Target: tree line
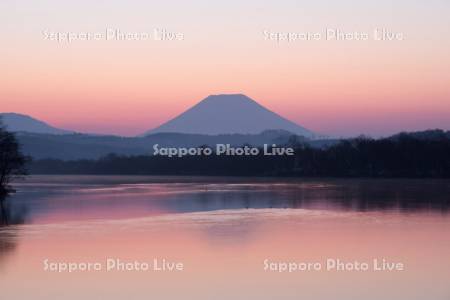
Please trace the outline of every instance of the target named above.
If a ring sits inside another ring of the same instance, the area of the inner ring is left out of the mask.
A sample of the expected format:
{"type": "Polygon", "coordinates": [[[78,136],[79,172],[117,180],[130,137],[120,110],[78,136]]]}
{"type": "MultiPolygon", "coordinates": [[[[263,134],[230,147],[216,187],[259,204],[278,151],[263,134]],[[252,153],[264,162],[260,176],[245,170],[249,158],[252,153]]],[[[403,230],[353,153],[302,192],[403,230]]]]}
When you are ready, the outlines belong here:
{"type": "Polygon", "coordinates": [[[262,154],[254,156],[225,156],[221,155],[173,157],[143,155],[139,156],[124,156],[111,154],[97,160],[79,160],[67,161],[51,159],[35,160],[30,167],[30,172],[36,174],[105,174],[128,175],[206,175],[229,176],[268,176],[355,177],[385,177],[446,178],[450,177],[450,138],[448,133],[439,130],[412,134],[405,133],[382,139],[374,139],[366,137],[342,140],[335,144],[324,148],[315,148],[294,138],[286,146],[295,148],[295,156],[266,156],[262,154]]]}

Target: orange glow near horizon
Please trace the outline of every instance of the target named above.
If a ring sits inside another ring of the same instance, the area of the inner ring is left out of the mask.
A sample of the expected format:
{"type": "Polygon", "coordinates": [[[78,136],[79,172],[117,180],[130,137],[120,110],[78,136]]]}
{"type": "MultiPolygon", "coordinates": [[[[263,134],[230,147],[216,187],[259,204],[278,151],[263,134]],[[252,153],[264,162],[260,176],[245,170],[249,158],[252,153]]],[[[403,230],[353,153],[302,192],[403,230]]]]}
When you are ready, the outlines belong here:
{"type": "Polygon", "coordinates": [[[164,5],[152,10],[142,3],[141,11],[125,16],[115,14],[132,9],[116,4],[107,11],[101,4],[92,5],[92,14],[87,14],[85,22],[80,21],[84,1],[70,5],[71,10],[52,1],[41,7],[24,2],[7,1],[1,5],[0,18],[5,26],[0,29],[4,42],[0,51],[0,83],[0,112],[15,112],[29,115],[57,127],[83,132],[136,135],[155,127],[181,113],[210,94],[243,93],[275,112],[313,131],[334,136],[345,136],[361,134],[386,135],[402,131],[423,130],[433,128],[450,129],[450,68],[448,22],[437,17],[425,25],[413,20],[420,14],[440,14],[450,7],[423,7],[418,3],[409,3],[407,11],[398,4],[392,7],[398,14],[394,21],[385,10],[389,4],[382,2],[376,19],[365,11],[370,5],[357,5],[353,8],[368,20],[356,17],[341,8],[334,7],[333,13],[321,11],[311,3],[307,6],[312,15],[306,14],[302,6],[288,7],[281,13],[277,7],[250,7],[232,2],[220,8],[213,6],[202,7],[206,13],[218,10],[249,17],[233,23],[226,17],[201,19],[194,9],[198,3],[186,8],[184,14],[169,15],[170,8],[164,5]],[[282,32],[319,30],[332,24],[337,28],[365,31],[380,25],[405,33],[405,41],[328,41],[278,42],[265,40],[262,32],[264,28],[282,32]],[[46,30],[86,31],[91,32],[103,29],[107,24],[130,31],[141,31],[167,24],[167,28],[185,33],[182,41],[76,41],[68,43],[45,40],[42,32],[46,30]],[[53,17],[54,10],[61,13],[53,17]]]}

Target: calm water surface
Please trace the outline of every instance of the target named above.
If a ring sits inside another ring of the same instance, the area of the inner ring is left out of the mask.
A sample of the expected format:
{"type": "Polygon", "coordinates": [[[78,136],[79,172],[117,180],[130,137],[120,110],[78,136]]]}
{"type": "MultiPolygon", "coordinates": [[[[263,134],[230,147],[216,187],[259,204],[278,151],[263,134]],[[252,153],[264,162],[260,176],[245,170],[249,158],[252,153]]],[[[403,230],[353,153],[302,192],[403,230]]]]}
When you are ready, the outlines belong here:
{"type": "Polygon", "coordinates": [[[0,244],[0,299],[307,299],[409,299],[450,300],[450,180],[347,180],[172,177],[71,176],[36,176],[15,184],[18,192],[7,199],[1,213],[0,244]],[[177,262],[183,263],[183,271],[105,271],[107,258],[119,259],[123,262],[177,262]],[[53,272],[44,270],[46,258],[51,262],[100,262],[103,268],[99,271],[53,272]],[[322,270],[283,272],[265,270],[264,261],[273,263],[284,262],[313,262],[322,264],[322,270]],[[372,267],[367,271],[341,271],[324,269],[328,258],[345,262],[367,262],[372,267]],[[402,263],[404,271],[372,271],[373,259],[402,263]]]}

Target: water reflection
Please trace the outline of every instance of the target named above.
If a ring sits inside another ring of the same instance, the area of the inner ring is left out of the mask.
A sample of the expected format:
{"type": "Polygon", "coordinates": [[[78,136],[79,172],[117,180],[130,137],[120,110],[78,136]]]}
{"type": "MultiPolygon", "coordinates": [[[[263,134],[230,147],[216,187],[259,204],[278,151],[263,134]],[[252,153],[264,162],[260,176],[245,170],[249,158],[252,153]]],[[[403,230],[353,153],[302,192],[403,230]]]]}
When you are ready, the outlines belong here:
{"type": "Polygon", "coordinates": [[[18,192],[12,199],[7,218],[14,218],[15,223],[21,222],[26,212],[29,212],[29,221],[38,223],[53,220],[67,220],[93,218],[125,218],[154,215],[236,209],[294,208],[357,211],[383,211],[392,210],[405,212],[428,211],[448,213],[449,207],[450,181],[442,180],[310,180],[288,179],[284,180],[240,179],[219,178],[209,179],[204,182],[196,182],[191,178],[179,178],[174,182],[163,181],[158,177],[147,177],[134,183],[129,177],[123,177],[124,184],[107,177],[94,178],[88,183],[83,176],[68,176],[55,182],[47,182],[45,177],[32,178],[29,182],[17,186],[18,192]]]}
{"type": "Polygon", "coordinates": [[[8,196],[4,195],[0,197],[0,270],[7,256],[13,253],[17,246],[17,241],[19,234],[20,228],[16,227],[10,227],[13,225],[24,224],[26,221],[26,215],[27,215],[25,206],[16,206],[12,207],[10,202],[8,200],[8,196]]]}
{"type": "Polygon", "coordinates": [[[22,224],[26,223],[26,219],[28,210],[26,205],[22,203],[18,204],[14,204],[9,200],[10,196],[2,196],[0,199],[0,228],[5,226],[22,224]]]}
{"type": "Polygon", "coordinates": [[[450,250],[448,206],[449,181],[422,180],[283,180],[215,178],[211,179],[181,178],[75,177],[67,176],[56,180],[46,177],[33,177],[17,186],[17,193],[9,198],[2,210],[2,225],[0,229],[0,289],[5,299],[56,299],[64,295],[64,299],[122,299],[131,295],[136,299],[292,299],[416,299],[427,286],[425,299],[448,299],[449,292],[450,261],[446,258],[450,250]],[[366,261],[377,257],[405,263],[407,270],[401,273],[370,272],[330,273],[326,272],[285,274],[264,272],[262,262],[268,258],[273,261],[322,261],[327,257],[366,261]],[[148,261],[154,258],[165,258],[186,263],[186,271],[181,273],[129,272],[50,273],[43,270],[43,259],[57,262],[104,261],[106,256],[131,261],[148,261]]]}

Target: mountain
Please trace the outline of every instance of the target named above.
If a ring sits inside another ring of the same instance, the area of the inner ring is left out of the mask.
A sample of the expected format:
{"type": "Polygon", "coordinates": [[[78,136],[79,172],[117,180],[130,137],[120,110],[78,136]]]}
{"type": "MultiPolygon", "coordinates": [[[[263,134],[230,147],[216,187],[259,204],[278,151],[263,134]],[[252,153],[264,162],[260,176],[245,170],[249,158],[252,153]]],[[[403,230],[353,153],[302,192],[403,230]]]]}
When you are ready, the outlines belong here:
{"type": "Polygon", "coordinates": [[[258,134],[266,130],[284,130],[294,134],[310,138],[316,135],[309,130],[294,123],[267,109],[250,98],[241,94],[223,94],[221,95],[211,95],[186,111],[173,119],[152,130],[147,131],[143,135],[164,132],[213,135],[224,134],[258,134]]]}
{"type": "Polygon", "coordinates": [[[14,132],[26,132],[33,133],[52,134],[59,135],[66,134],[70,134],[74,132],[56,128],[46,123],[26,115],[13,113],[0,113],[0,119],[7,128],[7,130],[14,132]]]}

